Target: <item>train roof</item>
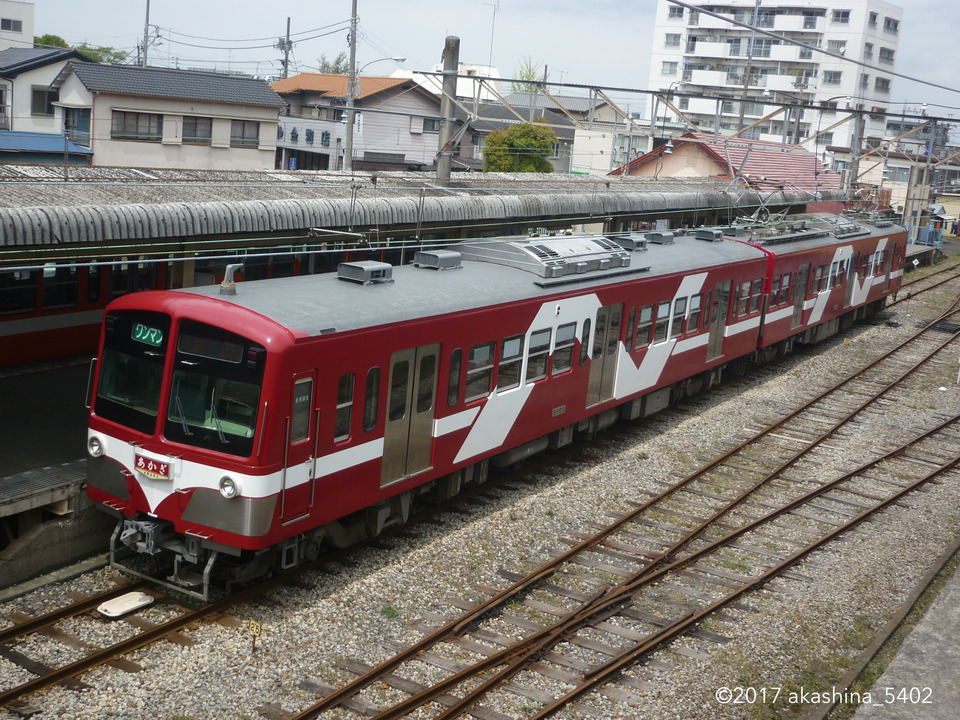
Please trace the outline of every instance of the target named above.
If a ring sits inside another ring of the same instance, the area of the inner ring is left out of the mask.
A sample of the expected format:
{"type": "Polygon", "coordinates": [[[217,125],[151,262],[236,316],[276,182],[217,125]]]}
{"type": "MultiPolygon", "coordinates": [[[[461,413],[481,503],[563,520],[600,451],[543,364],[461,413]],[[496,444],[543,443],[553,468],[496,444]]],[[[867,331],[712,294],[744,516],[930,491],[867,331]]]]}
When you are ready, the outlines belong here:
{"type": "Polygon", "coordinates": [[[733,241],[706,242],[685,236],[663,244],[646,241],[641,234],[602,236],[569,236],[464,242],[442,250],[428,250],[414,257],[417,264],[393,267],[384,263],[365,261],[341,264],[340,272],[236,283],[236,295],[221,295],[219,286],[205,286],[176,291],[207,296],[248,308],[296,332],[311,336],[414,320],[536,298],[547,298],[628,280],[684,273],[729,263],[763,259],[761,250],[733,241]]]}
{"type": "MultiPolygon", "coordinates": [[[[219,286],[204,286],[177,291],[216,298],[249,309],[303,336],[315,336],[419,319],[531,299],[565,295],[628,280],[687,273],[738,262],[765,259],[764,251],[753,245],[731,239],[721,230],[700,230],[686,236],[666,232],[509,238],[461,242],[444,249],[428,249],[415,254],[414,264],[395,267],[375,261],[342,263],[339,272],[236,283],[236,295],[222,295],[219,286]]],[[[798,226],[793,234],[780,236],[790,244],[833,244],[836,238],[798,226]]]]}

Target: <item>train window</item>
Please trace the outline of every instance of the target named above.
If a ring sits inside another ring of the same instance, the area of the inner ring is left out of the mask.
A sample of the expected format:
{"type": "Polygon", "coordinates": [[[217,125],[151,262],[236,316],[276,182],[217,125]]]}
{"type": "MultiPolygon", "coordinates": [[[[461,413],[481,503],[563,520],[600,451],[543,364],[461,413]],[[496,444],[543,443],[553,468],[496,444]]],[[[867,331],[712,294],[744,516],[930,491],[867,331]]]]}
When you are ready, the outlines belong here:
{"type": "Polygon", "coordinates": [[[396,362],[393,366],[390,382],[390,396],[388,399],[388,419],[392,422],[402,419],[406,413],[407,405],[408,382],[409,376],[409,361],[404,360],[396,362]]]}
{"type": "Polygon", "coordinates": [[[9,272],[0,272],[0,314],[11,314],[31,312],[36,310],[37,273],[33,271],[13,271],[9,272]]]}
{"type": "Polygon", "coordinates": [[[547,373],[547,362],[551,341],[552,329],[543,329],[531,333],[526,376],[526,382],[533,382],[545,378],[547,373]]]}
{"type": "Polygon", "coordinates": [[[432,409],[434,397],[434,385],[436,373],[436,354],[429,354],[424,356],[420,359],[419,368],[419,376],[417,386],[416,413],[424,413],[432,409]]]}
{"type": "Polygon", "coordinates": [[[584,322],[581,335],[581,345],[579,359],[579,363],[582,367],[586,362],[589,355],[589,342],[591,331],[591,321],[588,317],[584,322]]]}
{"type": "Polygon", "coordinates": [[[659,303],[657,310],[656,320],[653,340],[654,344],[667,340],[667,327],[669,319],[670,307],[670,301],[659,303]]]}
{"type": "Polygon", "coordinates": [[[753,283],[750,311],[752,313],[758,312],[760,308],[763,282],[762,280],[755,280],[753,283]]]}
{"type": "Polygon", "coordinates": [[[366,382],[363,421],[363,429],[368,432],[375,428],[378,415],[379,389],[380,387],[380,367],[373,367],[368,372],[366,382]]]}
{"type": "Polygon", "coordinates": [[[702,303],[702,294],[697,294],[690,297],[690,302],[689,315],[687,323],[687,333],[696,333],[699,327],[702,303]]]}
{"type": "Polygon", "coordinates": [[[636,308],[631,308],[628,319],[626,341],[625,346],[628,350],[633,348],[635,330],[636,316],[636,308]]]}
{"type": "Polygon", "coordinates": [[[670,338],[675,338],[683,334],[684,319],[686,312],[687,298],[677,298],[674,303],[674,307],[672,323],[670,333],[670,338]]]}
{"type": "Polygon", "coordinates": [[[749,305],[751,282],[749,281],[744,281],[739,288],[739,296],[737,317],[747,316],[749,305]]]}
{"type": "Polygon", "coordinates": [[[87,299],[89,303],[95,303],[99,302],[101,294],[101,268],[97,265],[90,265],[87,269],[87,299]]]}
{"type": "MultiPolygon", "coordinates": [[[[703,328],[705,331],[708,327],[710,322],[710,312],[708,311],[703,313],[703,328]]],[[[711,291],[706,294],[706,302],[705,307],[710,309],[712,300],[713,292],[711,291]]]]}
{"type": "Polygon", "coordinates": [[[335,417],[334,441],[338,442],[350,439],[352,413],[354,398],[354,389],[355,377],[354,373],[348,373],[341,376],[338,383],[337,403],[335,417]]]}
{"type": "Polygon", "coordinates": [[[811,286],[812,294],[818,294],[821,290],[823,277],[823,266],[818,266],[815,270],[811,286]]]}
{"type": "Polygon", "coordinates": [[[869,264],[871,257],[865,254],[860,258],[860,265],[859,274],[861,278],[865,278],[867,276],[869,264]]]}
{"type": "Polygon", "coordinates": [[[640,308],[638,324],[637,328],[635,349],[639,349],[647,347],[650,343],[651,330],[653,323],[653,306],[650,305],[640,308]]]}
{"type": "Polygon", "coordinates": [[[492,388],[495,342],[491,341],[472,346],[468,357],[467,374],[465,393],[465,401],[469,402],[487,396],[492,388]]]}
{"type": "Polygon", "coordinates": [[[607,335],[607,347],[606,354],[610,356],[615,354],[619,345],[620,339],[620,328],[622,321],[622,305],[611,307],[609,315],[609,320],[610,326],[607,335]]]}
{"type": "Polygon", "coordinates": [[[575,344],[576,328],[576,323],[568,323],[558,327],[557,332],[552,371],[553,375],[568,371],[572,368],[573,353],[575,344]]]}
{"type": "Polygon", "coordinates": [[[502,392],[519,386],[523,352],[524,336],[520,335],[507,338],[502,343],[500,358],[500,366],[498,372],[498,392],[502,392]]]}
{"type": "Polygon", "coordinates": [[[447,398],[448,406],[453,407],[458,403],[461,376],[462,354],[462,350],[458,348],[451,353],[447,398]]]}
{"type": "Polygon", "coordinates": [[[43,284],[42,303],[44,309],[52,309],[76,307],[78,298],[78,272],[75,266],[51,263],[47,263],[43,269],[43,284]]]}
{"type": "Polygon", "coordinates": [[[290,444],[301,442],[309,438],[313,388],[313,378],[303,378],[294,382],[293,401],[291,417],[291,427],[290,444]]]}
{"type": "Polygon", "coordinates": [[[773,278],[771,282],[770,300],[769,305],[771,308],[776,307],[779,303],[779,291],[781,279],[779,276],[773,278]]]}
{"type": "Polygon", "coordinates": [[[782,276],[779,299],[779,303],[782,304],[789,302],[790,298],[791,282],[791,274],[785,274],[782,276]]]}

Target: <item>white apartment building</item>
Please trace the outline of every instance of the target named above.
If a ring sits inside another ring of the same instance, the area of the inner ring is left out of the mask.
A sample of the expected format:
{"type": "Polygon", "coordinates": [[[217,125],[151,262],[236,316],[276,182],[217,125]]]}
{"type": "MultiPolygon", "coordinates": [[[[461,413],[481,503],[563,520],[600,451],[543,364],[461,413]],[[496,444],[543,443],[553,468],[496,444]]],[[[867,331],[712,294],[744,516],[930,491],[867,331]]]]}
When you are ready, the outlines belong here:
{"type": "Polygon", "coordinates": [[[11,48],[33,48],[34,34],[34,3],[22,2],[11,0],[0,0],[0,50],[11,48]]]}
{"type": "MultiPolygon", "coordinates": [[[[658,1],[648,88],[678,92],[671,102],[703,130],[730,134],[751,125],[787,103],[824,105],[825,109],[792,110],[763,122],[743,133],[744,137],[783,142],[794,142],[826,130],[846,116],[841,111],[849,107],[875,111],[865,117],[861,138],[884,137],[884,113],[890,100],[903,9],[881,0],[733,0],[694,3],[700,10],[693,10],[662,0],[658,1]],[[728,22],[734,20],[810,46],[804,47],[728,22]],[[811,48],[820,48],[844,57],[832,57],[811,48]],[[856,59],[878,69],[872,69],[847,61],[856,59]]],[[[822,152],[827,147],[850,148],[854,125],[850,120],[823,134],[814,144],[822,152]]],[[[655,103],[657,122],[677,117],[662,103],[655,103]]]]}

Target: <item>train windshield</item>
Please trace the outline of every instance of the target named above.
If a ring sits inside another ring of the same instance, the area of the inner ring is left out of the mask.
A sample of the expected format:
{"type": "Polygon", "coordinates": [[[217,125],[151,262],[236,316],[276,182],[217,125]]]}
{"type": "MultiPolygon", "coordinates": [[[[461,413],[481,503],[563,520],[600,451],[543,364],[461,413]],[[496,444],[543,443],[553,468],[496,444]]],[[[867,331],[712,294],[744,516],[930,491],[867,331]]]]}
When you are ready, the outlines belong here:
{"type": "Polygon", "coordinates": [[[264,348],[242,337],[202,323],[184,321],[179,332],[171,387],[164,428],[164,437],[175,442],[245,457],[251,455],[257,422],[265,352],[264,348]]]}
{"type": "Polygon", "coordinates": [[[104,331],[104,349],[100,363],[98,388],[94,408],[97,415],[143,433],[151,434],[155,432],[160,403],[160,394],[170,326],[170,316],[156,313],[125,311],[113,311],[106,316],[104,331]]]}

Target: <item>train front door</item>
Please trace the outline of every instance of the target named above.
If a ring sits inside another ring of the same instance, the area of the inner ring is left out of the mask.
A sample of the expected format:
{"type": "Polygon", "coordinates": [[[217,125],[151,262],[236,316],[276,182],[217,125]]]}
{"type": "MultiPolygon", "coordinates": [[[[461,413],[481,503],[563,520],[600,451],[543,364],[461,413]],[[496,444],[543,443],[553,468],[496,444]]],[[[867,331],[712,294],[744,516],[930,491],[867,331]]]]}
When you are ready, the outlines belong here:
{"type": "Polygon", "coordinates": [[[613,398],[622,319],[624,305],[623,303],[599,308],[597,312],[591,356],[591,363],[587,399],[587,407],[613,398]]]}
{"type": "Polygon", "coordinates": [[[433,426],[434,422],[440,345],[435,344],[396,352],[392,355],[389,376],[387,418],[385,427],[381,487],[431,467],[433,446],[433,426]]]}
{"type": "Polygon", "coordinates": [[[710,325],[708,337],[707,361],[722,357],[725,334],[726,321],[729,311],[729,306],[732,283],[731,279],[717,283],[713,297],[712,306],[710,310],[710,325]]]}

